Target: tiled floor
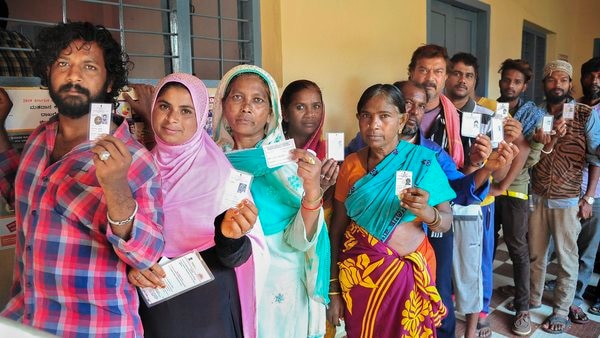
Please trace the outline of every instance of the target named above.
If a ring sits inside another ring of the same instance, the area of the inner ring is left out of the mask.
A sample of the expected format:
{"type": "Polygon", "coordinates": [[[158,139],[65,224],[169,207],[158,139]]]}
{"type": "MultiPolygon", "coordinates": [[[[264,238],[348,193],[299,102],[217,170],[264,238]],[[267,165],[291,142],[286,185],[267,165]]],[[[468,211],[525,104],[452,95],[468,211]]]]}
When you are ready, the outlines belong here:
{"type": "MultiPolygon", "coordinates": [[[[505,244],[501,242],[498,247],[494,264],[494,291],[491,303],[491,312],[488,318],[490,322],[493,332],[492,337],[519,337],[511,333],[512,318],[514,313],[506,309],[506,305],[512,301],[513,296],[502,291],[507,288],[499,289],[507,285],[513,285],[512,272],[512,264],[505,244]]],[[[591,304],[588,300],[583,304],[582,308],[591,320],[586,324],[572,324],[571,328],[567,330],[565,334],[560,335],[550,334],[543,331],[540,326],[544,319],[552,313],[551,300],[551,292],[545,292],[542,308],[531,310],[532,330],[530,337],[573,337],[596,338],[600,337],[600,316],[595,316],[588,313],[587,310],[591,304]]],[[[465,325],[464,322],[464,316],[457,314],[457,326],[456,337],[463,337],[465,325]]],[[[553,262],[548,267],[546,279],[554,279],[557,268],[557,263],[553,262]]],[[[600,275],[595,273],[590,281],[590,285],[595,285],[600,275]]]]}

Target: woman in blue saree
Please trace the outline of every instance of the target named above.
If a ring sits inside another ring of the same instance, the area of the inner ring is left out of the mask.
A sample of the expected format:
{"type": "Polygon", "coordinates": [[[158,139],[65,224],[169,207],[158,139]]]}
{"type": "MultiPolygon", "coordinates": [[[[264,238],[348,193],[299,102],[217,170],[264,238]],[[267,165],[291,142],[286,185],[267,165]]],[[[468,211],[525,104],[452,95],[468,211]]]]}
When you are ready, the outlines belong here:
{"type": "Polygon", "coordinates": [[[332,264],[332,278],[330,287],[331,303],[327,318],[337,325],[339,318],[344,318],[348,337],[410,337],[435,336],[435,329],[447,312],[436,289],[431,267],[435,259],[423,228],[423,222],[433,231],[444,232],[448,230],[452,219],[449,203],[455,196],[433,152],[425,148],[399,140],[407,117],[402,93],[395,86],[378,84],[370,87],[362,95],[357,106],[357,116],[361,135],[368,146],[347,157],[341,168],[335,191],[333,222],[331,228],[332,260],[338,264],[332,264]],[[412,186],[396,192],[396,174],[400,171],[412,173],[412,186]]]}

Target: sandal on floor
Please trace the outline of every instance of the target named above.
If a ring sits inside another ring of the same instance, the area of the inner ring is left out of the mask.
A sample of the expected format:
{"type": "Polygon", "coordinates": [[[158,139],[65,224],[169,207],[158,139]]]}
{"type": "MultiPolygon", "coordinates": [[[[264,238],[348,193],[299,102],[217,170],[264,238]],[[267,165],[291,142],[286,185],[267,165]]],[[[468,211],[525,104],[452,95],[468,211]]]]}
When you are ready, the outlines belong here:
{"type": "Polygon", "coordinates": [[[588,312],[594,315],[600,315],[600,302],[596,302],[595,304],[591,306],[588,310],[588,312]]]}
{"type": "Polygon", "coordinates": [[[487,319],[480,319],[477,324],[477,337],[483,338],[487,338],[492,336],[492,332],[490,324],[487,319]]]}
{"type": "Polygon", "coordinates": [[[561,316],[556,314],[552,314],[551,316],[547,317],[544,321],[541,326],[542,330],[548,333],[553,334],[563,334],[566,330],[570,328],[571,324],[570,320],[566,317],[561,316]],[[553,330],[550,326],[559,325],[563,327],[555,330],[553,330]]]}
{"type": "Polygon", "coordinates": [[[569,312],[568,316],[571,321],[572,322],[578,324],[583,324],[588,323],[589,319],[582,309],[578,306],[572,306],[569,308],[569,312]]]}

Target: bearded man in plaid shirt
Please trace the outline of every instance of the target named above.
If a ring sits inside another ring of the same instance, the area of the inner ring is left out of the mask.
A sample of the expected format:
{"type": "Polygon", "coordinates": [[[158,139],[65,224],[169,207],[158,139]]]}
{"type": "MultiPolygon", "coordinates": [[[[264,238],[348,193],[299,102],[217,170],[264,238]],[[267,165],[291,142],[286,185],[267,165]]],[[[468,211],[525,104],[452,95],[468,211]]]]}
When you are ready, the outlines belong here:
{"type": "Polygon", "coordinates": [[[139,303],[135,288],[127,281],[126,270],[131,267],[141,270],[150,268],[161,255],[163,247],[160,179],[150,153],[132,138],[125,120],[114,116],[110,134],[92,141],[88,140],[90,102],[115,102],[119,89],[126,84],[129,61],[109,32],[103,27],[81,22],[72,22],[47,28],[40,33],[36,47],[35,74],[40,77],[58,108],[58,114],[32,132],[20,156],[10,145],[4,124],[12,105],[5,91],[0,89],[0,192],[15,206],[17,229],[16,260],[11,300],[0,315],[63,337],[142,337],[143,329],[137,312],[139,303]]]}

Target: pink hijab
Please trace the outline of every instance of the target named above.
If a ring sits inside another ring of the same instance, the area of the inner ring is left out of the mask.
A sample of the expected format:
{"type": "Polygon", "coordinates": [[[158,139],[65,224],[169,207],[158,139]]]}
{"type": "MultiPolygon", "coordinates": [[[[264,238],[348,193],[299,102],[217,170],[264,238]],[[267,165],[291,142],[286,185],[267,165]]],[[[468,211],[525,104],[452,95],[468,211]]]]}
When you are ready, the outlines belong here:
{"type": "MultiPolygon", "coordinates": [[[[225,211],[220,208],[223,188],[228,177],[231,165],[221,150],[203,129],[208,117],[208,105],[209,95],[207,89],[201,80],[192,75],[183,73],[173,73],[162,79],[156,88],[152,106],[154,108],[159,93],[164,86],[174,82],[185,86],[191,95],[197,119],[197,131],[188,141],[179,145],[169,145],[156,136],[156,145],[152,152],[162,177],[164,224],[165,249],[163,254],[167,257],[176,257],[193,250],[203,251],[215,245],[214,238],[214,218],[225,211]]],[[[253,254],[246,263],[235,269],[241,305],[244,337],[256,337],[256,297],[257,283],[256,275],[258,271],[256,265],[262,265],[259,261],[267,261],[265,254],[266,246],[259,222],[247,236],[251,239],[253,254]]]]}

